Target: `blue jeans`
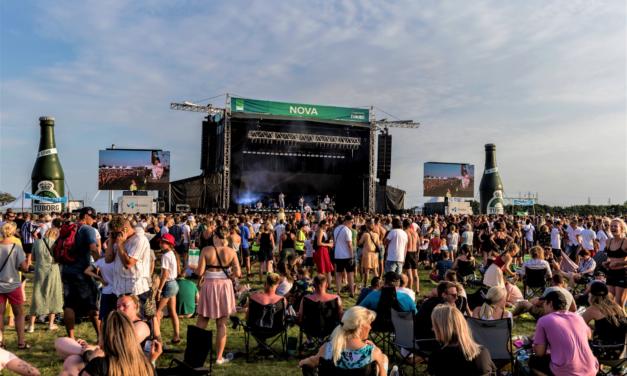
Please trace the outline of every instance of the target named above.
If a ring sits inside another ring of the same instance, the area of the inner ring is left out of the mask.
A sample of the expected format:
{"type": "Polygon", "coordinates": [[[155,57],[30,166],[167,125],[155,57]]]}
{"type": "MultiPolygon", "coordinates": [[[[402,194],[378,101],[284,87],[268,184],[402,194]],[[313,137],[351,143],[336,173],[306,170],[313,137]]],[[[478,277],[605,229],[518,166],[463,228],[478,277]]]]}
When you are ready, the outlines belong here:
{"type": "Polygon", "coordinates": [[[386,273],[391,271],[394,272],[398,274],[402,274],[402,270],[403,262],[390,261],[386,261],[385,264],[385,271],[386,273]]]}

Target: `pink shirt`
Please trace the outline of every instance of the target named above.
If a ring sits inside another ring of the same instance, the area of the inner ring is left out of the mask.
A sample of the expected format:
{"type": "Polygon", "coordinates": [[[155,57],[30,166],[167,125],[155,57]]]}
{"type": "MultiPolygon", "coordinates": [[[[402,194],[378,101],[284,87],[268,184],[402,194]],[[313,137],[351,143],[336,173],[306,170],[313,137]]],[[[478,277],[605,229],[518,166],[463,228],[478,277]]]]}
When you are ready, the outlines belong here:
{"type": "Polygon", "coordinates": [[[550,368],[553,373],[557,376],[596,376],[598,368],[598,363],[591,350],[588,343],[588,338],[591,332],[589,328],[581,317],[575,313],[569,312],[562,311],[551,313],[540,318],[537,323],[534,338],[534,345],[546,345],[550,352],[551,359],[550,368]]]}

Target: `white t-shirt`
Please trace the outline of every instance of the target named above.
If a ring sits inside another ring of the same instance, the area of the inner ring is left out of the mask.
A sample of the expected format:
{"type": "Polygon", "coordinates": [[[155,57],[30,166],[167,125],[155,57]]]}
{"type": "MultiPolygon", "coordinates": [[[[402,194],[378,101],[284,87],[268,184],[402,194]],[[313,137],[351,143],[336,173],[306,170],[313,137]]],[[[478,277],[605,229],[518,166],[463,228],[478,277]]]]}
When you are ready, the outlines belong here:
{"type": "Polygon", "coordinates": [[[191,229],[189,225],[185,223],[183,224],[181,224],[182,235],[183,239],[183,243],[190,243],[190,239],[191,229]]]}
{"type": "Polygon", "coordinates": [[[601,251],[605,250],[607,240],[610,238],[605,231],[601,230],[599,230],[596,234],[596,236],[599,242],[599,250],[601,251]]]}
{"type": "Polygon", "coordinates": [[[169,250],[171,251],[166,252],[162,255],[161,262],[161,268],[169,271],[167,281],[171,281],[176,279],[178,275],[177,261],[173,251],[169,250]]]}
{"type": "Polygon", "coordinates": [[[405,231],[401,229],[392,229],[386,236],[387,241],[388,239],[387,261],[404,262],[405,258],[406,249],[408,241],[408,237],[405,231]]]}
{"type": "Polygon", "coordinates": [[[114,285],[113,290],[116,295],[130,294],[139,295],[149,290],[151,251],[149,242],[144,233],[143,228],[139,227],[135,229],[135,235],[128,239],[125,244],[125,248],[129,256],[137,261],[134,266],[127,268],[124,266],[118,254],[116,253],[114,264],[115,274],[114,285]]]}
{"type": "Polygon", "coordinates": [[[581,234],[583,230],[581,227],[578,227],[574,228],[569,225],[566,231],[568,235],[569,245],[578,245],[577,235],[581,235],[581,234]]]}
{"type": "Polygon", "coordinates": [[[464,231],[462,234],[462,245],[465,244],[469,246],[472,246],[473,244],[473,237],[474,235],[472,231],[464,231]]]}
{"type": "Polygon", "coordinates": [[[593,230],[589,229],[585,229],[581,232],[582,240],[582,247],[586,250],[590,251],[594,249],[594,240],[596,240],[596,234],[593,230]]]}
{"type": "Polygon", "coordinates": [[[113,286],[115,275],[114,262],[108,263],[105,262],[105,258],[101,256],[93,265],[100,270],[100,273],[103,279],[108,285],[102,287],[102,294],[113,294],[113,286]]]}
{"type": "Polygon", "coordinates": [[[559,230],[557,227],[553,227],[551,231],[551,247],[554,249],[561,249],[561,238],[559,230]]]}
{"type": "Polygon", "coordinates": [[[525,239],[530,242],[533,242],[533,236],[535,228],[532,224],[528,224],[523,227],[523,228],[525,232],[525,239]]]}
{"type": "Polygon", "coordinates": [[[350,259],[352,254],[352,248],[347,244],[352,244],[352,231],[345,225],[339,225],[334,231],[335,259],[350,259]]]}
{"type": "Polygon", "coordinates": [[[404,287],[398,287],[396,290],[409,296],[415,303],[416,300],[416,296],[414,291],[408,288],[404,287]]]}
{"type": "Polygon", "coordinates": [[[456,250],[458,247],[459,238],[459,234],[456,232],[452,233],[451,233],[447,236],[449,245],[452,250],[456,250]]]}

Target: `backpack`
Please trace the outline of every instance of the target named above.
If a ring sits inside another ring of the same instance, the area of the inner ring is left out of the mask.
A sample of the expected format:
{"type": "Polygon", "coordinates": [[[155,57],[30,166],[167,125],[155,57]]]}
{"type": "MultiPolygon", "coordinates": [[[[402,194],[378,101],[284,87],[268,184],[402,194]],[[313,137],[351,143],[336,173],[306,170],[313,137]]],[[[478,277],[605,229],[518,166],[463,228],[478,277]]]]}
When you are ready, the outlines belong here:
{"type": "Polygon", "coordinates": [[[169,234],[173,236],[175,240],[176,245],[180,245],[182,242],[182,230],[180,225],[176,224],[170,228],[169,229],[169,234]]]}
{"type": "Polygon", "coordinates": [[[58,239],[55,242],[53,246],[53,255],[56,262],[60,264],[73,264],[76,260],[77,257],[75,247],[75,240],[79,227],[74,223],[67,223],[62,225],[58,239]]]}

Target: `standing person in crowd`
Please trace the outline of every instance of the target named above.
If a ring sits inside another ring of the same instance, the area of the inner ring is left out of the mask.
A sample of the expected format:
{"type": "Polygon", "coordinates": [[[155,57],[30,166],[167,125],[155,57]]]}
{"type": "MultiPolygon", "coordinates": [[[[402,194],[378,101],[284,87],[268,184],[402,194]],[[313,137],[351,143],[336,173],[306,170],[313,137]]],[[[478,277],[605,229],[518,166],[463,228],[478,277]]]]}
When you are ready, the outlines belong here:
{"type": "Polygon", "coordinates": [[[114,292],[113,287],[113,282],[115,278],[114,262],[107,262],[104,256],[97,260],[85,270],[85,274],[100,282],[102,286],[100,291],[99,318],[101,325],[101,332],[105,325],[108,314],[116,308],[117,297],[114,292]]]}
{"type": "Polygon", "coordinates": [[[22,246],[27,257],[28,262],[30,266],[32,261],[32,257],[31,255],[34,242],[39,238],[43,237],[44,234],[39,234],[38,228],[35,222],[35,218],[31,218],[31,213],[24,213],[24,222],[20,228],[20,235],[22,243],[22,246]]]}
{"type": "Polygon", "coordinates": [[[378,275],[382,277],[385,272],[385,246],[383,241],[386,237],[387,231],[384,226],[382,222],[383,222],[382,218],[377,216],[375,219],[375,228],[379,236],[380,241],[379,246],[379,253],[378,251],[379,259],[379,270],[378,275]]]}
{"type": "Polygon", "coordinates": [[[581,234],[584,229],[578,226],[577,220],[570,220],[570,224],[566,230],[567,238],[567,245],[566,252],[569,257],[574,260],[576,259],[576,253],[578,249],[582,243],[582,236],[581,234]]]}
{"type": "Polygon", "coordinates": [[[260,266],[259,281],[261,282],[263,278],[264,273],[273,273],[273,251],[275,247],[275,243],[274,234],[272,230],[270,222],[266,222],[263,226],[260,227],[260,231],[257,236],[257,240],[259,243],[259,248],[258,257],[261,265],[260,266]]]}
{"type": "Polygon", "coordinates": [[[611,233],[608,233],[608,227],[606,223],[604,222],[600,222],[597,226],[597,231],[596,235],[599,245],[599,250],[600,252],[605,251],[607,242],[612,236],[611,233]]]}
{"type": "Polygon", "coordinates": [[[450,225],[449,229],[449,233],[447,235],[447,241],[449,246],[449,250],[451,253],[452,259],[455,259],[457,254],[458,247],[459,241],[459,234],[457,230],[457,226],[454,225],[450,225]]]}
{"type": "Polygon", "coordinates": [[[335,266],[335,272],[337,292],[340,293],[342,280],[342,273],[347,272],[349,294],[352,298],[354,295],[355,289],[354,280],[355,264],[354,251],[352,239],[352,233],[351,229],[353,221],[353,217],[347,214],[344,218],[343,223],[334,229],[335,250],[334,254],[335,266]]]}
{"type": "MultiPolygon", "coordinates": [[[[150,280],[151,254],[149,242],[140,226],[133,228],[129,220],[119,216],[112,219],[110,223],[111,229],[110,243],[105,252],[105,260],[108,262],[114,261],[114,280],[113,291],[118,296],[129,294],[137,296],[142,307],[148,298],[150,293],[150,280]]],[[[162,239],[167,233],[161,236],[162,239]]]]}
{"type": "Polygon", "coordinates": [[[607,240],[606,251],[608,258],[603,264],[607,271],[607,283],[609,291],[614,297],[616,302],[619,306],[624,307],[627,300],[627,225],[621,218],[615,218],[610,223],[610,228],[613,238],[607,240]]]}
{"type": "Polygon", "coordinates": [[[32,299],[30,309],[30,324],[27,331],[33,333],[35,326],[35,320],[37,316],[47,315],[49,320],[48,327],[49,331],[58,329],[55,323],[55,314],[63,311],[63,287],[60,273],[59,264],[54,261],[52,250],[55,241],[59,235],[59,228],[53,227],[45,233],[42,239],[36,240],[32,248],[32,253],[35,259],[35,267],[32,294],[32,299]]]}
{"type": "Polygon", "coordinates": [[[408,238],[407,251],[403,265],[403,269],[408,279],[408,283],[407,288],[415,292],[419,292],[419,287],[418,264],[419,259],[418,248],[420,237],[415,229],[411,220],[407,218],[403,220],[403,226],[408,238]]]}
{"type": "Polygon", "coordinates": [[[246,278],[249,279],[251,274],[250,253],[250,240],[254,238],[251,233],[247,225],[245,216],[240,216],[239,219],[238,227],[240,231],[241,241],[241,255],[242,259],[241,264],[246,270],[246,278]]]}
{"type": "Polygon", "coordinates": [[[317,354],[308,358],[304,359],[299,362],[299,367],[309,367],[314,368],[318,366],[321,359],[331,360],[337,368],[343,370],[351,370],[361,368],[373,362],[376,363],[378,376],[386,376],[388,371],[388,357],[377,347],[371,342],[367,340],[371,329],[371,325],[376,316],[375,312],[359,306],[355,306],[346,311],[342,317],[341,322],[332,333],[329,341],[321,346],[317,354]]]}
{"type": "Polygon", "coordinates": [[[161,324],[163,317],[163,310],[167,307],[170,318],[172,322],[173,332],[174,335],[171,341],[172,344],[177,344],[181,342],[180,335],[179,320],[176,308],[176,298],[179,288],[176,279],[181,274],[181,266],[179,256],[174,250],[175,242],[174,237],[170,234],[165,234],[161,239],[161,247],[163,252],[161,260],[161,273],[159,287],[157,291],[158,302],[156,316],[156,324],[154,330],[156,338],[161,338],[161,324]]]}
{"type": "Polygon", "coordinates": [[[525,242],[524,247],[524,253],[528,250],[534,245],[536,228],[535,227],[532,223],[530,219],[527,219],[524,226],[523,227],[525,242]]]}
{"type": "Polygon", "coordinates": [[[225,364],[228,360],[222,356],[226,345],[228,317],[236,311],[236,303],[235,294],[230,276],[241,278],[241,271],[235,250],[226,246],[228,230],[224,227],[219,227],[214,231],[213,242],[214,246],[208,246],[202,249],[196,274],[203,278],[198,307],[198,317],[196,325],[204,329],[210,320],[215,319],[217,328],[216,339],[216,365],[225,364]]]}
{"type": "Polygon", "coordinates": [[[4,314],[6,307],[7,299],[12,309],[15,319],[15,327],[18,339],[18,349],[27,349],[31,347],[25,341],[25,321],[23,308],[24,298],[19,274],[19,270],[27,272],[29,267],[27,259],[21,245],[12,240],[16,230],[16,226],[14,222],[5,222],[2,226],[0,230],[2,237],[0,241],[0,348],[4,348],[4,314]]]}
{"type": "MultiPolygon", "coordinates": [[[[75,338],[75,318],[88,316],[99,337],[100,335],[100,326],[98,318],[97,299],[97,289],[92,279],[83,272],[90,266],[91,258],[96,260],[100,257],[98,248],[97,231],[92,227],[96,217],[96,211],[90,207],[85,207],[80,210],[79,215],[78,229],[76,233],[72,252],[75,257],[75,261],[71,263],[66,263],[62,266],[61,274],[64,296],[63,318],[69,338],[75,338]]],[[[66,223],[61,229],[62,234],[65,226],[73,226],[66,223]]]]}
{"type": "Polygon", "coordinates": [[[392,220],[392,229],[385,238],[386,252],[387,255],[385,265],[385,272],[394,272],[398,274],[402,274],[403,265],[408,247],[409,240],[406,232],[402,229],[403,225],[400,218],[396,217],[392,220]]]}
{"type": "Polygon", "coordinates": [[[362,248],[361,264],[362,272],[362,279],[363,287],[365,288],[371,270],[376,276],[378,273],[378,257],[377,253],[379,240],[378,235],[374,230],[374,224],[372,221],[366,225],[362,226],[364,231],[363,230],[357,244],[362,248]]]}
{"type": "Polygon", "coordinates": [[[437,376],[458,375],[477,376],[493,375],[496,371],[496,367],[492,361],[488,350],[474,341],[469,327],[463,315],[456,307],[446,304],[441,304],[435,307],[431,315],[432,324],[436,339],[442,346],[435,349],[429,358],[427,371],[430,375],[437,376]]]}
{"type": "Polygon", "coordinates": [[[551,250],[554,258],[556,262],[561,262],[562,246],[562,239],[561,222],[559,219],[555,221],[551,230],[551,250]]]}
{"type": "Polygon", "coordinates": [[[328,238],[327,232],[328,230],[328,225],[326,220],[322,220],[319,224],[318,228],[315,234],[313,259],[315,263],[318,274],[327,274],[327,281],[330,285],[332,282],[332,275],[334,268],[330,256],[329,251],[333,246],[333,240],[328,238]]]}
{"type": "Polygon", "coordinates": [[[474,254],[473,251],[473,246],[474,234],[471,227],[470,223],[467,223],[463,228],[461,244],[461,246],[466,245],[468,249],[468,251],[471,256],[474,254]]]}
{"type": "Polygon", "coordinates": [[[596,233],[593,228],[593,223],[590,221],[585,223],[584,228],[581,233],[582,241],[581,245],[583,249],[588,251],[593,257],[598,247],[598,241],[596,235],[596,233]]]}
{"type": "Polygon", "coordinates": [[[542,298],[545,315],[538,320],[533,339],[533,347],[535,355],[531,358],[529,364],[531,369],[540,375],[573,376],[596,376],[599,365],[589,346],[588,341],[591,337],[591,331],[581,316],[572,312],[568,312],[566,299],[560,291],[551,291],[542,298]],[[550,354],[546,351],[550,349],[550,354]]]}

